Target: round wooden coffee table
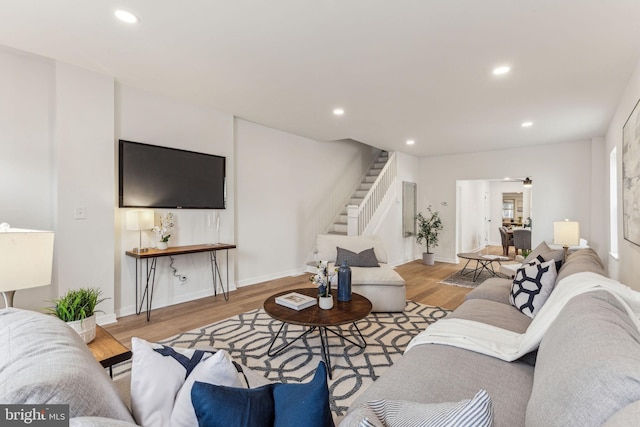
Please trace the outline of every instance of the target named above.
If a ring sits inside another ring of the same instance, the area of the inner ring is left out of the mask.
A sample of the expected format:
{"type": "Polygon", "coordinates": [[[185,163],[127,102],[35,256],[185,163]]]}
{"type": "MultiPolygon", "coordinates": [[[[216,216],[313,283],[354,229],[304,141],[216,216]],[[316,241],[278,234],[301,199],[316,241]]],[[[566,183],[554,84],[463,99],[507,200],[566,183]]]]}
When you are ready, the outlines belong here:
{"type": "Polygon", "coordinates": [[[352,292],[352,299],[348,302],[339,302],[334,294],[334,307],[328,310],[322,309],[317,304],[299,311],[277,304],[275,298],[291,292],[295,292],[313,297],[317,296],[317,288],[302,288],[277,293],[266,299],[263,306],[266,313],[273,318],[283,322],[279,330],[272,340],[268,352],[269,357],[273,357],[279,354],[299,339],[318,329],[320,337],[322,350],[322,357],[326,364],[329,378],[332,379],[332,372],[328,340],[328,331],[333,334],[362,349],[366,347],[366,342],[355,322],[364,318],[371,312],[372,306],[371,302],[363,296],[352,292]],[[285,324],[305,325],[308,329],[288,342],[282,335],[283,344],[274,350],[273,346],[284,328],[285,324]],[[359,336],[359,342],[354,341],[331,327],[337,327],[346,324],[353,324],[359,336]]]}

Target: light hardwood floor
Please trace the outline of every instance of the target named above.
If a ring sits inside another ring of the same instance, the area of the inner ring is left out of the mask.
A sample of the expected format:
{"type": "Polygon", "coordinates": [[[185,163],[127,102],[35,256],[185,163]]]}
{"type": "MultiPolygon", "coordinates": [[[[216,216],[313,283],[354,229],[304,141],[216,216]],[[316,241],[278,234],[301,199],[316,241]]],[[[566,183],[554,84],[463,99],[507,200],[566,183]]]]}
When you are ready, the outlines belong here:
{"type": "MultiPolygon", "coordinates": [[[[308,273],[300,276],[283,278],[241,288],[230,293],[229,301],[225,301],[221,294],[167,307],[152,310],[151,319],[148,323],[144,313],[138,316],[134,315],[119,318],[118,323],[104,326],[110,333],[127,347],[131,348],[131,337],[139,337],[149,341],[156,341],[245,312],[262,307],[264,300],[275,292],[311,286],[308,273]]],[[[453,264],[436,262],[434,266],[423,265],[421,261],[414,261],[397,267],[397,271],[406,280],[407,299],[420,303],[453,310],[463,302],[466,295],[471,289],[437,283],[462,268],[463,264],[453,264]]],[[[490,253],[501,255],[502,247],[490,247],[490,253]]]]}

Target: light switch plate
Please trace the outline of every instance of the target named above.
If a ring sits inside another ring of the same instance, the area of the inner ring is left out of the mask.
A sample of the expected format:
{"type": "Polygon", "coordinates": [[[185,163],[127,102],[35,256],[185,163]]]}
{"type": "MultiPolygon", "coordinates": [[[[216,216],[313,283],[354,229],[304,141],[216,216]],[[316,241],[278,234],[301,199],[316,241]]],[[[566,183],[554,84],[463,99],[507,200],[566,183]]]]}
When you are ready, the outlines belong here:
{"type": "Polygon", "coordinates": [[[84,207],[76,207],[75,210],[75,219],[77,220],[81,220],[86,219],[86,208],[84,207]]]}

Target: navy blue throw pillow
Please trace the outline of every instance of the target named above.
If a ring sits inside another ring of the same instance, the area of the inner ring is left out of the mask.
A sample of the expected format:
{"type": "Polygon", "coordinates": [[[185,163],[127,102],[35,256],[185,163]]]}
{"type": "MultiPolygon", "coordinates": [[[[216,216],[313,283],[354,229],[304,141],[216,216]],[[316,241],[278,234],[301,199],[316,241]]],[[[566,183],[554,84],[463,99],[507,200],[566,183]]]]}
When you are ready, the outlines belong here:
{"type": "Polygon", "coordinates": [[[320,362],[313,379],[308,383],[298,384],[284,384],[280,383],[272,384],[275,407],[275,416],[274,427],[293,427],[297,426],[314,427],[333,427],[334,423],[329,405],[329,392],[327,382],[327,374],[324,362],[320,362]]]}
{"type": "Polygon", "coordinates": [[[246,427],[335,427],[329,405],[329,394],[325,362],[320,362],[313,379],[309,383],[297,384],[274,383],[253,389],[246,389],[221,386],[199,382],[194,383],[191,393],[192,401],[200,427],[237,426],[246,427]]]}
{"type": "Polygon", "coordinates": [[[253,389],[246,389],[221,386],[195,381],[191,391],[191,398],[198,421],[199,427],[227,427],[231,426],[244,427],[272,427],[274,419],[274,404],[271,390],[272,386],[268,385],[253,389]]]}

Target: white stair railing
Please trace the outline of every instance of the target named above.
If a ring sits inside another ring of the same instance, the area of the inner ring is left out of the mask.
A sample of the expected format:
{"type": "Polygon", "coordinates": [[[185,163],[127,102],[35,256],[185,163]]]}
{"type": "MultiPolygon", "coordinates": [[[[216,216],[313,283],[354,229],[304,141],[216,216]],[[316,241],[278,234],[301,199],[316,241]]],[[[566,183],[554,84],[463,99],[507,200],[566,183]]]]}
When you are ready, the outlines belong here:
{"type": "Polygon", "coordinates": [[[389,158],[386,164],[374,182],[371,188],[359,206],[353,205],[348,205],[348,226],[347,224],[348,235],[361,235],[378,208],[387,192],[395,181],[397,176],[397,165],[395,152],[389,154],[389,158]]]}

